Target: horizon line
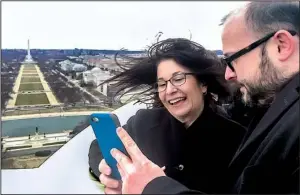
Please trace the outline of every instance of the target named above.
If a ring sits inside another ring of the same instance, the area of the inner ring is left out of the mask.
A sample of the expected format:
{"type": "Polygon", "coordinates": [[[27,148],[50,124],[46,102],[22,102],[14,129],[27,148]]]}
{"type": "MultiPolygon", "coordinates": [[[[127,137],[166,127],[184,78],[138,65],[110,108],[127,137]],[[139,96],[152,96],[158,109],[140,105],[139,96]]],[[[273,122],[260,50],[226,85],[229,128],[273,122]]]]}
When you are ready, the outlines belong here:
{"type": "MultiPolygon", "coordinates": [[[[98,49],[82,48],[30,48],[30,50],[72,50],[76,49],[81,50],[79,49],[88,50],[121,50],[124,48],[116,49],[98,49]]],[[[26,50],[28,49],[26,48],[1,48],[1,50],[10,49],[26,50]]],[[[138,50],[134,49],[132,50],[126,49],[123,51],[143,51],[142,49],[138,50]]]]}
{"type": "MultiPolygon", "coordinates": [[[[76,50],[74,49],[82,50],[80,49],[85,50],[114,50],[114,51],[118,50],[118,51],[123,49],[124,48],[116,49],[96,49],[80,48],[30,48],[30,50],[76,50]]],[[[11,49],[18,50],[27,50],[27,47],[26,49],[22,48],[1,48],[1,50],[10,50],[8,49],[13,50],[11,49]]],[[[132,50],[127,49],[122,51],[145,51],[141,49],[139,50],[134,49],[132,50]]],[[[222,49],[207,49],[209,50],[218,51],[222,51],[222,49]]]]}

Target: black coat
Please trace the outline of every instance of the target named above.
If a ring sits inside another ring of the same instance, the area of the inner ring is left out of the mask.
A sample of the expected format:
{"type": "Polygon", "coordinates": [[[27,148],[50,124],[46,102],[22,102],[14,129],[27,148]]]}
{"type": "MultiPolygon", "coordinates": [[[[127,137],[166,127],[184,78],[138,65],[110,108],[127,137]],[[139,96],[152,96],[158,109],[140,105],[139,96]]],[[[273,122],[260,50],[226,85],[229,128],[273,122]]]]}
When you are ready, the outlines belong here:
{"type": "MultiPolygon", "coordinates": [[[[299,75],[297,75],[276,95],[276,99],[271,106],[265,113],[254,129],[248,131],[242,143],[230,164],[229,171],[230,175],[224,181],[228,187],[228,193],[241,194],[283,194],[294,193],[299,194],[299,104],[299,75]]],[[[168,177],[160,177],[150,182],[145,188],[143,193],[163,193],[167,194],[190,193],[200,193],[205,191],[201,190],[197,192],[189,189],[183,185],[175,181],[168,177]]]]}
{"type": "Polygon", "coordinates": [[[234,99],[232,103],[223,105],[224,109],[225,109],[228,116],[230,116],[230,120],[231,119],[246,127],[248,127],[253,118],[255,114],[256,109],[254,108],[247,107],[240,99],[236,98],[237,99],[234,99]]]}
{"type": "MultiPolygon", "coordinates": [[[[135,141],[143,153],[152,161],[161,167],[166,166],[166,175],[193,189],[201,189],[208,193],[219,193],[224,191],[224,185],[223,181],[226,176],[226,172],[227,168],[245,133],[245,129],[240,125],[222,116],[217,114],[207,107],[196,121],[187,129],[164,108],[147,109],[139,110],[136,115],[130,118],[124,127],[129,133],[135,141]]],[[[99,157],[100,152],[95,140],[91,145],[90,154],[90,165],[94,173],[99,176],[98,166],[102,157],[99,157]]]]}

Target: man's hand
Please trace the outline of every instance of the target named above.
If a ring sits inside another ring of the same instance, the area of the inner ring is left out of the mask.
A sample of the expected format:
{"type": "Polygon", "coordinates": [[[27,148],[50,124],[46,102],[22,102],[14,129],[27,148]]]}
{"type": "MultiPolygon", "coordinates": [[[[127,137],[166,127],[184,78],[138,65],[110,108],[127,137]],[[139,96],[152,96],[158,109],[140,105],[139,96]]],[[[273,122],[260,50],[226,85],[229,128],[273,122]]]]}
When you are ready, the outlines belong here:
{"type": "Polygon", "coordinates": [[[161,168],[149,160],[140,150],[136,144],[133,140],[123,128],[118,128],[117,133],[124,145],[129,155],[129,158],[117,149],[112,149],[111,154],[116,159],[117,163],[118,169],[122,178],[123,183],[122,188],[122,194],[141,194],[148,183],[154,179],[161,176],[165,176],[163,169],[165,168],[161,168]]]}

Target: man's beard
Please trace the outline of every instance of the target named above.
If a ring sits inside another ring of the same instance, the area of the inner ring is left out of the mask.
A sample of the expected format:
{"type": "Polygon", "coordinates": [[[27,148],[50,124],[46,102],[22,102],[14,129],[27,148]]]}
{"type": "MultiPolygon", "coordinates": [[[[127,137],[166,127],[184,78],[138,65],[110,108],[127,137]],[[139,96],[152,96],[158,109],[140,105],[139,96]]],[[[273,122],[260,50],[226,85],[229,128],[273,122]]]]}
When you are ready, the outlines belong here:
{"type": "Polygon", "coordinates": [[[242,92],[242,99],[245,104],[250,107],[268,107],[274,100],[276,94],[284,85],[289,79],[283,76],[281,72],[275,67],[269,58],[266,52],[265,47],[262,50],[262,58],[261,62],[259,66],[259,70],[256,81],[254,77],[252,82],[246,81],[241,81],[241,87],[245,87],[245,91],[242,92]]]}

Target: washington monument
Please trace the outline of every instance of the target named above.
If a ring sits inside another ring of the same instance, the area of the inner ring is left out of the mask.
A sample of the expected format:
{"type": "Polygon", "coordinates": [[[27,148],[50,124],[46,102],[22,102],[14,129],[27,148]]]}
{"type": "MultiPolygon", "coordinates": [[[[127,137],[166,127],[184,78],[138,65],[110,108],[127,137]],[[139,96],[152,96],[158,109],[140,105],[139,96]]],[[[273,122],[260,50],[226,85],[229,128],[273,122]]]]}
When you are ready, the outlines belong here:
{"type": "Polygon", "coordinates": [[[30,53],[30,42],[28,38],[28,43],[27,54],[23,62],[25,64],[31,64],[36,62],[32,59],[32,57],[30,53]]]}

